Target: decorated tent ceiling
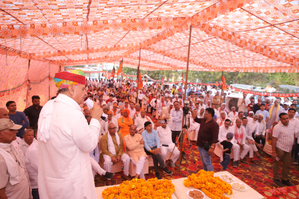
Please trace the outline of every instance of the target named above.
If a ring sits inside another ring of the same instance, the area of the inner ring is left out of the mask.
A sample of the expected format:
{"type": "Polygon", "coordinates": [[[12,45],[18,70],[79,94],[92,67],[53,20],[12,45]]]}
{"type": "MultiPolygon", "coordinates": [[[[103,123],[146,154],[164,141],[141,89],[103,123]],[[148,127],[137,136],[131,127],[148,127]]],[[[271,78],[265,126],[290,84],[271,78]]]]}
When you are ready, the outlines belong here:
{"type": "Polygon", "coordinates": [[[186,68],[187,54],[190,24],[192,28],[192,40],[190,59],[190,69],[202,71],[232,71],[255,72],[297,72],[299,64],[299,0],[294,0],[2,0],[0,4],[0,53],[8,55],[19,55],[23,58],[50,62],[64,66],[105,62],[118,62],[123,58],[125,66],[137,67],[139,57],[139,49],[141,49],[141,69],[152,70],[170,70],[186,68]]]}

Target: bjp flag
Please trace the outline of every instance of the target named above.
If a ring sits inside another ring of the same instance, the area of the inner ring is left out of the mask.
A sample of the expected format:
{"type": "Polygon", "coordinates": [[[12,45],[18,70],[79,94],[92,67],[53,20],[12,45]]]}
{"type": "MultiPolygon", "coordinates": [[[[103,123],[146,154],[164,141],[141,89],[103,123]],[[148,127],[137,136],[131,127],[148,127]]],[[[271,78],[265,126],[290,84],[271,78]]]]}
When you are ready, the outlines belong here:
{"type": "Polygon", "coordinates": [[[120,63],[117,73],[117,76],[121,74],[122,72],[123,64],[123,60],[121,60],[120,63]]]}
{"type": "Polygon", "coordinates": [[[226,84],[224,75],[222,75],[222,90],[226,90],[226,84]]]}
{"type": "Polygon", "coordinates": [[[115,76],[115,68],[113,66],[113,69],[111,73],[111,78],[114,78],[115,76]]]}
{"type": "Polygon", "coordinates": [[[138,84],[137,87],[138,85],[138,89],[143,89],[143,83],[142,78],[140,73],[139,71],[137,83],[138,84]],[[139,79],[139,84],[138,82],[139,79]]]}

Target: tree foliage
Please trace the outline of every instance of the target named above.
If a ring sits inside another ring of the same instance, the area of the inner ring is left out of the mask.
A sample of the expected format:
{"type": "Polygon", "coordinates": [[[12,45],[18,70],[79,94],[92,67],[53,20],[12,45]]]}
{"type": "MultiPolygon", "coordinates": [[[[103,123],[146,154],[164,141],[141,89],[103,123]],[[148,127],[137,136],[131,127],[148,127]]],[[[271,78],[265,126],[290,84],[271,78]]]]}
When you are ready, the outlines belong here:
{"type": "MultiPolygon", "coordinates": [[[[299,74],[295,73],[254,73],[232,72],[223,72],[227,84],[245,84],[259,86],[264,87],[268,86],[272,86],[276,88],[280,85],[299,85],[299,74]]],[[[183,73],[186,78],[186,70],[170,70],[148,71],[140,70],[142,75],[147,74],[152,78],[156,80],[160,80],[164,77],[164,81],[180,81],[183,73]]],[[[188,76],[188,81],[193,82],[197,82],[195,81],[206,83],[215,83],[216,81],[221,82],[222,72],[209,72],[193,71],[189,71],[188,76]]],[[[137,69],[128,68],[124,66],[123,71],[124,74],[137,75],[137,69]]]]}

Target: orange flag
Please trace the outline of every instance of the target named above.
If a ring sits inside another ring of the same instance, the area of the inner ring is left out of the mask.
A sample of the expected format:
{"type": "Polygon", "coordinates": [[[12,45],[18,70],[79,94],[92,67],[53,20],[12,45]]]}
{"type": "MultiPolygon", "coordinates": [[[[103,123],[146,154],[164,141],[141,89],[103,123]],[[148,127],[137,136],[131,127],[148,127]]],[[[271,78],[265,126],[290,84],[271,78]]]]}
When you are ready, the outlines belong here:
{"type": "Polygon", "coordinates": [[[184,82],[184,74],[182,74],[182,85],[184,82]]]}
{"type": "Polygon", "coordinates": [[[117,72],[117,76],[121,74],[122,73],[123,63],[123,58],[120,62],[120,64],[117,72]]]}
{"type": "Polygon", "coordinates": [[[138,75],[139,83],[139,85],[137,80],[137,85],[138,83],[137,87],[138,85],[138,89],[142,89],[143,87],[143,83],[142,78],[140,73],[140,71],[138,75]]]}
{"type": "Polygon", "coordinates": [[[222,89],[225,90],[226,90],[226,84],[224,75],[222,75],[222,89]]]}
{"type": "Polygon", "coordinates": [[[113,69],[111,73],[111,78],[114,78],[115,76],[115,68],[113,66],[113,69]]]}

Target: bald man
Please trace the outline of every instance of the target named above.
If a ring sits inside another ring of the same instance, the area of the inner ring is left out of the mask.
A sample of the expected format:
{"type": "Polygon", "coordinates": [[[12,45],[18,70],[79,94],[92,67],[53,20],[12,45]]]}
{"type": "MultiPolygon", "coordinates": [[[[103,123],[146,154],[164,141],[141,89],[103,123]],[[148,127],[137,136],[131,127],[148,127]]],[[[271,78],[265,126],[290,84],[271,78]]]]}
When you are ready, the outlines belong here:
{"type": "Polygon", "coordinates": [[[124,139],[125,142],[127,147],[126,150],[128,154],[132,160],[133,164],[137,165],[136,166],[136,173],[135,178],[141,178],[145,179],[144,173],[143,172],[144,168],[144,164],[147,156],[144,150],[144,143],[143,139],[141,135],[137,133],[137,130],[136,125],[132,125],[129,130],[130,132],[130,134],[125,136],[124,139]]]}
{"type": "MultiPolygon", "coordinates": [[[[109,172],[111,171],[111,167],[112,165],[117,163],[120,161],[122,161],[124,165],[124,174],[121,176],[125,179],[128,180],[132,179],[129,176],[129,171],[130,157],[125,153],[124,152],[124,145],[122,133],[116,132],[116,126],[112,123],[111,122],[108,126],[108,133],[104,134],[101,140],[101,145],[102,149],[101,160],[104,160],[104,169],[109,172]]],[[[111,185],[111,179],[108,179],[107,184],[107,185],[111,185]]]]}
{"type": "Polygon", "coordinates": [[[7,109],[3,108],[0,108],[0,119],[3,118],[8,118],[9,120],[9,117],[7,109]]]}

